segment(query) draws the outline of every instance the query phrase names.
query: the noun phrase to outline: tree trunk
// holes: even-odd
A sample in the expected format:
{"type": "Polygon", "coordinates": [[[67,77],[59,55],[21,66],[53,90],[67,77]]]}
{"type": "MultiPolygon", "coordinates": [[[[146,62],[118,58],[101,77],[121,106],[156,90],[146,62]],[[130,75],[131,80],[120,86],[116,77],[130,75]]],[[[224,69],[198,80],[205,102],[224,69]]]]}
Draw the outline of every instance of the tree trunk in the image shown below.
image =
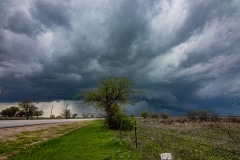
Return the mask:
{"type": "Polygon", "coordinates": [[[106,111],[107,114],[106,121],[109,127],[109,128],[114,129],[118,129],[119,127],[117,119],[117,117],[119,113],[118,109],[117,111],[116,108],[114,110],[112,107],[108,107],[108,109],[106,111]]]}
{"type": "Polygon", "coordinates": [[[30,119],[29,118],[29,114],[30,113],[26,112],[26,120],[30,119]]]}

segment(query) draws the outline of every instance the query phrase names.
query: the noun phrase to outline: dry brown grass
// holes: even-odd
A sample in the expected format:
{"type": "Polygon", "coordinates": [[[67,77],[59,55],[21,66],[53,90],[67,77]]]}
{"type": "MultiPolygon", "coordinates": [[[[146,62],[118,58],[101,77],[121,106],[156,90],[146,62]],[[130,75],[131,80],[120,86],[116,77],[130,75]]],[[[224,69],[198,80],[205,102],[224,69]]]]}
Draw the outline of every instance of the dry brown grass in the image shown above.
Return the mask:
{"type": "Polygon", "coordinates": [[[0,140],[3,141],[12,140],[16,138],[16,135],[20,134],[20,133],[28,131],[29,132],[39,131],[43,131],[42,133],[42,137],[47,139],[49,137],[55,137],[54,135],[58,136],[62,134],[57,134],[52,131],[60,130],[59,131],[59,132],[62,131],[68,132],[65,130],[71,131],[75,129],[77,129],[86,124],[87,123],[81,122],[65,122],[63,123],[49,124],[45,124],[30,126],[19,127],[9,128],[4,128],[0,130],[0,140]]]}
{"type": "Polygon", "coordinates": [[[236,159],[240,159],[240,123],[227,122],[223,121],[217,122],[207,122],[183,120],[186,118],[182,117],[180,121],[179,118],[169,119],[164,120],[162,119],[155,119],[151,118],[143,119],[137,119],[137,126],[138,148],[135,148],[134,136],[134,132],[123,132],[121,137],[132,149],[137,151],[144,159],[158,159],[159,157],[158,153],[165,152],[170,152],[174,155],[180,159],[188,160],[197,159],[211,159],[216,160],[223,159],[229,156],[236,159]]]}

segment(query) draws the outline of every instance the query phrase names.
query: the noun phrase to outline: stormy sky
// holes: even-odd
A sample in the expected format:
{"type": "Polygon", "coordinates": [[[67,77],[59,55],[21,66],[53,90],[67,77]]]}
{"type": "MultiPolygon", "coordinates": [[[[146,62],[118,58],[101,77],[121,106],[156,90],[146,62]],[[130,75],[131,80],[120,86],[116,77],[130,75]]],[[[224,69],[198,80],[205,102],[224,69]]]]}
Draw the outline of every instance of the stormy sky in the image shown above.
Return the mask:
{"type": "Polygon", "coordinates": [[[133,81],[135,89],[142,90],[145,94],[135,100],[135,106],[129,110],[139,110],[147,109],[153,112],[159,112],[164,111],[175,114],[182,113],[191,109],[207,109],[222,113],[240,114],[240,107],[235,104],[235,97],[240,95],[240,0],[234,0],[133,0],[61,0],[0,0],[0,84],[3,88],[0,98],[0,102],[18,102],[30,98],[34,101],[43,102],[58,100],[73,100],[80,89],[93,88],[101,77],[108,76],[127,77],[133,81]]]}

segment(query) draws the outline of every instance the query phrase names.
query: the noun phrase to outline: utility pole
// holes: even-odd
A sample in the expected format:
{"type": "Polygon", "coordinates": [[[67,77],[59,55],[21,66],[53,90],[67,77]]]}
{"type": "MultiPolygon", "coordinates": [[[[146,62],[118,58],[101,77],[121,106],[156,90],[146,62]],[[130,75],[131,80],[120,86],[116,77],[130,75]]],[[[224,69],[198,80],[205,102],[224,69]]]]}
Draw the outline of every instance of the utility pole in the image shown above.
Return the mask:
{"type": "Polygon", "coordinates": [[[50,119],[53,118],[52,116],[53,104],[52,106],[50,115],[50,119]]]}
{"type": "Polygon", "coordinates": [[[2,92],[2,84],[0,87],[0,95],[2,92]]]}
{"type": "Polygon", "coordinates": [[[68,117],[68,113],[67,106],[68,108],[68,104],[67,102],[66,108],[65,112],[66,111],[65,115],[65,119],[69,118],[68,117]]]}

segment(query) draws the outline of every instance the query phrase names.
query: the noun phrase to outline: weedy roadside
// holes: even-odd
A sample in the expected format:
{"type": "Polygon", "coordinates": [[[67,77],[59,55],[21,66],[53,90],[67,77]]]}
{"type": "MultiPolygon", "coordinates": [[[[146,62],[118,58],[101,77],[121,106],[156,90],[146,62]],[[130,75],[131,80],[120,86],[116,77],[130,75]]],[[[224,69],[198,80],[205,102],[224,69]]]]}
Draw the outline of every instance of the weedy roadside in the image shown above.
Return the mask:
{"type": "Polygon", "coordinates": [[[80,128],[90,123],[91,122],[64,122],[66,123],[48,124],[21,127],[9,128],[1,129],[0,134],[0,160],[3,160],[10,156],[20,152],[23,152],[29,149],[29,148],[36,147],[34,144],[64,135],[72,131],[80,128]]]}

